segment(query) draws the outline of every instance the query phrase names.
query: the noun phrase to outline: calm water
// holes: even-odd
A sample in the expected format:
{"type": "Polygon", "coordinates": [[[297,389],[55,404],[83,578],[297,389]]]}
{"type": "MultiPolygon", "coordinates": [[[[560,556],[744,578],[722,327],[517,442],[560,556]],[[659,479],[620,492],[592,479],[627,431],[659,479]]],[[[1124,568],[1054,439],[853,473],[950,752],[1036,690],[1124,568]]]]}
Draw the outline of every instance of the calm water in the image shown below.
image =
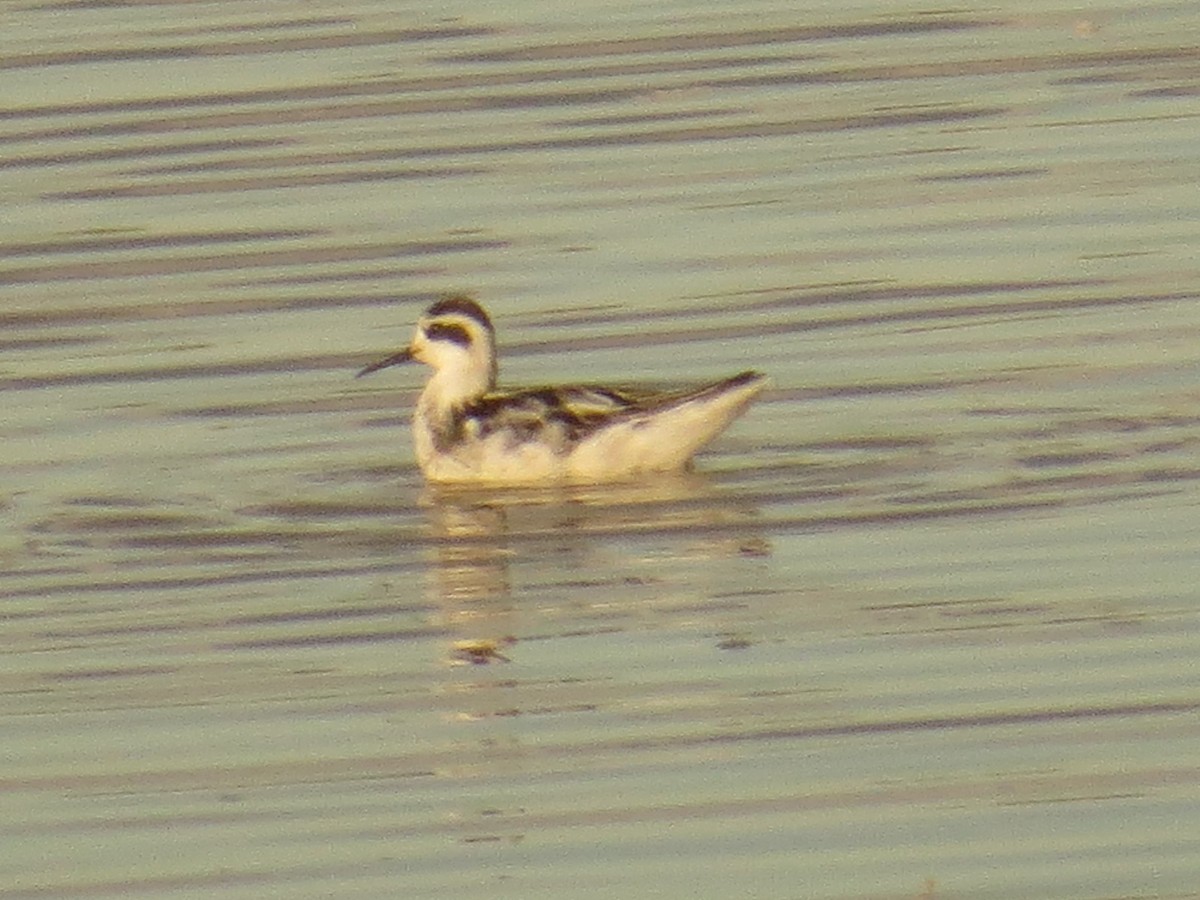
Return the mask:
{"type": "Polygon", "coordinates": [[[1200,553],[1199,18],[1191,3],[1123,3],[1090,10],[1011,2],[971,12],[908,3],[790,4],[451,4],[433,13],[389,3],[9,3],[0,33],[0,324],[2,413],[0,620],[6,650],[0,689],[0,897],[418,897],[1171,898],[1200,896],[1200,553]],[[509,382],[607,379],[679,382],[760,367],[776,386],[701,459],[696,475],[632,487],[561,492],[431,492],[421,485],[404,424],[422,373],[396,369],[359,383],[354,368],[406,341],[417,313],[443,290],[474,290],[496,318],[509,382]]]}

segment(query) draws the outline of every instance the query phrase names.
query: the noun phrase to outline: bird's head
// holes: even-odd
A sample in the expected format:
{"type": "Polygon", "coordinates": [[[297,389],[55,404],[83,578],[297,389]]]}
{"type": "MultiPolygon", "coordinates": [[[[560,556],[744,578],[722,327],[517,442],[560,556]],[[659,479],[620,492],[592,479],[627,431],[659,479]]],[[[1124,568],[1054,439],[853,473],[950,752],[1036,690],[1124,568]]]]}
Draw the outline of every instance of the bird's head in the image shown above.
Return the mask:
{"type": "Polygon", "coordinates": [[[359,377],[387,367],[415,360],[430,366],[435,371],[429,383],[431,389],[435,389],[443,402],[458,404],[477,398],[495,388],[497,373],[494,329],[486,312],[471,298],[459,295],[447,297],[433,304],[419,320],[412,342],[403,350],[368,365],[358,373],[359,377]]]}

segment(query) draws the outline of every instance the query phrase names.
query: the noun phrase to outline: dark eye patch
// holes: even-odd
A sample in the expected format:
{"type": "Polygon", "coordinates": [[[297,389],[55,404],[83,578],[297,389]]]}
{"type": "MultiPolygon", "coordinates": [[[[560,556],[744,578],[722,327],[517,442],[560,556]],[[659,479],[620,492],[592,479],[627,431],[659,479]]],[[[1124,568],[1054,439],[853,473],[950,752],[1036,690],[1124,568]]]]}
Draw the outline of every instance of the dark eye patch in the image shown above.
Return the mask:
{"type": "Polygon", "coordinates": [[[463,347],[468,347],[471,343],[471,338],[466,328],[460,325],[450,323],[434,322],[426,327],[425,331],[426,337],[430,340],[441,340],[448,341],[463,347]]]}

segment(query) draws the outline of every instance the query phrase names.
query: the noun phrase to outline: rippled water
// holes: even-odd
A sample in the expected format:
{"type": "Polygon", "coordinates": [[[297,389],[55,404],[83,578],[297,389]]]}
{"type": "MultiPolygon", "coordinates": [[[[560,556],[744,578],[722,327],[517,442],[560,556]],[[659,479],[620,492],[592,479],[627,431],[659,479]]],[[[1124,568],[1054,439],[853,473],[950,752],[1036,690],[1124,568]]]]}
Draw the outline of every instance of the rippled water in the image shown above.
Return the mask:
{"type": "Polygon", "coordinates": [[[385,3],[17,4],[4,11],[0,125],[3,453],[0,463],[0,616],[7,653],[0,702],[1,897],[737,896],[838,898],[1185,897],[1200,891],[1198,603],[1200,372],[1197,17],[1189,4],[1116,4],[1090,11],[1012,2],[973,13],[910,5],[626,4],[413,10],[385,3]],[[440,292],[469,289],[494,313],[509,381],[702,379],[759,367],[775,387],[682,478],[620,488],[480,493],[426,490],[414,465],[405,423],[422,373],[397,369],[355,382],[356,366],[406,341],[417,313],[440,292]]]}

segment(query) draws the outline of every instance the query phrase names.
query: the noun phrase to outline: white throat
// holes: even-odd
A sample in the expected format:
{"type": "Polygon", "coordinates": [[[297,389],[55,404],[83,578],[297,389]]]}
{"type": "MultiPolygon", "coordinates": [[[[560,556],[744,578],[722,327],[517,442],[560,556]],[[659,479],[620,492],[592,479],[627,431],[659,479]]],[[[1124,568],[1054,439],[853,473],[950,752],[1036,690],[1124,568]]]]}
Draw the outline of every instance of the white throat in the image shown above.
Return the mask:
{"type": "Polygon", "coordinates": [[[458,360],[435,370],[428,381],[421,395],[420,404],[430,411],[447,411],[462,407],[480,398],[494,387],[490,366],[477,364],[465,356],[458,360]]]}

